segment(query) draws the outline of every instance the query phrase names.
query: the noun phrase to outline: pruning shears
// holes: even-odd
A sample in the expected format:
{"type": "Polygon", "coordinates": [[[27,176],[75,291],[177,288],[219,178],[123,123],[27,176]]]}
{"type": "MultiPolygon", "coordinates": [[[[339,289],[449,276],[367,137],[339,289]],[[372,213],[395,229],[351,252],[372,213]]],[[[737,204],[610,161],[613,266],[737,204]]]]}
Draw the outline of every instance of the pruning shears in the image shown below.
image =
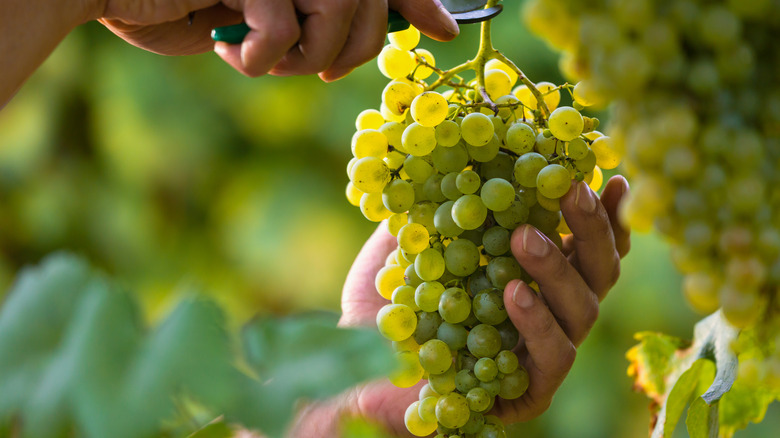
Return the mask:
{"type": "MultiPolygon", "coordinates": [[[[441,0],[442,4],[450,13],[457,23],[462,24],[468,24],[481,22],[491,19],[501,13],[504,7],[500,4],[489,8],[485,8],[488,0],[441,0]]],[[[211,35],[213,40],[224,42],[231,44],[240,44],[250,30],[247,24],[243,22],[235,25],[220,27],[213,30],[211,35]]],[[[388,16],[388,20],[387,33],[406,30],[410,25],[408,21],[402,17],[400,13],[390,10],[388,16]]]]}

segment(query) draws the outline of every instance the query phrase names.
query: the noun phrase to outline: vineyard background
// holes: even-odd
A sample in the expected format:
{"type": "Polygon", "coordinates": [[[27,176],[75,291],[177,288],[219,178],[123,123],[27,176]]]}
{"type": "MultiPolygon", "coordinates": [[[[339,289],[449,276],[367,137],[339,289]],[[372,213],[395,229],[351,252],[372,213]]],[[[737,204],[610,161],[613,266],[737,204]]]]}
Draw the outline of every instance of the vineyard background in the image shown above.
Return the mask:
{"type": "MultiPolygon", "coordinates": [[[[324,84],[315,77],[246,79],[233,71],[212,54],[168,59],[129,46],[95,23],[88,23],[70,36],[0,115],[0,298],[10,286],[15,272],[23,265],[38,262],[46,253],[65,248],[81,254],[140,295],[150,322],[160,319],[180,295],[181,285],[196,285],[227,308],[236,327],[258,312],[283,314],[320,309],[337,311],[342,283],[352,259],[373,228],[343,197],[354,118],[361,109],[377,107],[384,80],[371,62],[337,83],[324,84]]],[[[679,278],[668,259],[668,251],[656,235],[634,235],[632,251],[624,261],[622,278],[602,307],[601,317],[548,413],[521,427],[524,437],[645,437],[648,401],[631,390],[631,380],[625,376],[625,351],[635,343],[630,334],[649,329],[689,338],[698,315],[690,311],[679,290],[679,278]]],[[[522,67],[531,80],[561,83],[556,54],[520,27],[520,2],[507,2],[505,13],[494,22],[495,44],[522,67]]],[[[477,28],[464,26],[461,36],[446,45],[426,40],[420,45],[434,52],[441,67],[455,65],[473,53],[477,43],[477,28]]],[[[744,437],[766,437],[780,428],[780,409],[773,405],[763,423],[737,435],[744,437]]]]}

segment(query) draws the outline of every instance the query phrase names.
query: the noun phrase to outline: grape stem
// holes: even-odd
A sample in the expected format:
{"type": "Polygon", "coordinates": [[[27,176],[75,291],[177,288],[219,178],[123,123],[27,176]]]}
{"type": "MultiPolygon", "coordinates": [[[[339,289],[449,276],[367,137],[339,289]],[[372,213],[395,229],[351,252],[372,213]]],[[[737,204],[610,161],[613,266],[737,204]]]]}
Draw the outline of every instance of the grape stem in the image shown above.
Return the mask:
{"type": "MultiPolygon", "coordinates": [[[[497,59],[505,64],[517,74],[519,79],[530,91],[537,101],[540,112],[545,120],[549,118],[550,113],[542,95],[533,82],[529,80],[521,69],[504,55],[493,47],[492,40],[492,19],[482,22],[481,29],[480,44],[475,58],[446,71],[438,70],[439,79],[432,83],[426,90],[434,90],[443,85],[449,85],[453,77],[464,71],[471,70],[476,71],[477,81],[477,90],[486,104],[497,114],[499,108],[492,100],[488,94],[485,85],[485,64],[492,59],[497,59]]],[[[486,8],[495,7],[500,0],[487,0],[486,8]]]]}

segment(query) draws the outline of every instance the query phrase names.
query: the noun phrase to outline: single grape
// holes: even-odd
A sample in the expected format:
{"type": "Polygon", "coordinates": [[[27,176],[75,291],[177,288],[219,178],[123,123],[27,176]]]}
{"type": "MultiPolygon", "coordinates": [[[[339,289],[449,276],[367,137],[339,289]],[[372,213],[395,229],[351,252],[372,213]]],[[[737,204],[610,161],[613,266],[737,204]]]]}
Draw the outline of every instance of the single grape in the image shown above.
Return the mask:
{"type": "Polygon", "coordinates": [[[415,301],[415,288],[411,286],[405,284],[400,286],[399,286],[393,291],[391,299],[393,304],[402,304],[406,305],[416,312],[420,310],[415,301]]]}
{"type": "Polygon", "coordinates": [[[452,364],[452,355],[447,344],[440,340],[436,339],[431,339],[422,344],[419,353],[420,362],[425,370],[432,374],[441,374],[448,370],[452,364]]]}
{"type": "Polygon", "coordinates": [[[469,410],[468,403],[464,396],[455,392],[450,393],[442,396],[438,401],[436,407],[436,416],[439,423],[444,426],[450,428],[459,428],[466,424],[469,418],[469,410]]]}
{"type": "Polygon", "coordinates": [[[558,164],[549,164],[539,171],[536,183],[537,193],[551,199],[556,199],[561,197],[567,193],[571,186],[571,177],[569,171],[564,167],[558,164]]]}
{"type": "Polygon", "coordinates": [[[418,407],[418,413],[421,419],[426,423],[433,422],[437,421],[435,414],[435,409],[437,401],[438,403],[439,396],[430,396],[420,400],[418,407]]]}
{"type": "Polygon", "coordinates": [[[503,300],[503,295],[499,289],[484,289],[476,295],[473,300],[473,308],[474,314],[479,321],[485,324],[493,325],[497,325],[506,320],[508,316],[503,300]]]}
{"type": "Polygon", "coordinates": [[[428,422],[421,420],[419,413],[419,401],[416,401],[410,405],[405,412],[404,419],[405,426],[410,433],[416,436],[422,437],[427,436],[435,432],[438,426],[437,421],[428,422]]]}
{"type": "Polygon", "coordinates": [[[385,122],[385,121],[380,111],[373,109],[365,109],[357,116],[355,125],[357,130],[360,131],[366,129],[379,129],[385,122]]]}
{"type": "Polygon", "coordinates": [[[385,207],[390,211],[394,213],[402,213],[407,211],[414,203],[414,190],[412,186],[409,182],[399,179],[395,179],[385,186],[382,193],[382,200],[385,207]]]}
{"type": "Polygon", "coordinates": [[[549,164],[545,158],[540,153],[532,152],[521,155],[516,161],[514,169],[514,176],[516,181],[523,186],[528,187],[536,187],[538,173],[549,164]]]}
{"type": "Polygon", "coordinates": [[[549,129],[556,138],[565,142],[570,141],[578,137],[582,134],[584,123],[582,116],[575,108],[563,106],[552,112],[548,121],[549,129]]]}
{"type": "Polygon", "coordinates": [[[418,254],[428,247],[430,237],[426,227],[417,223],[409,223],[400,229],[397,238],[399,246],[402,250],[406,251],[412,254],[418,254]]]}
{"type": "Polygon", "coordinates": [[[377,57],[378,67],[383,75],[390,79],[402,78],[410,74],[414,68],[416,64],[414,56],[409,50],[401,50],[391,45],[386,45],[377,57]]]}
{"type": "Polygon", "coordinates": [[[420,284],[415,291],[415,302],[420,309],[426,312],[433,312],[438,311],[440,299],[446,288],[439,282],[435,281],[428,281],[420,284]]]}
{"type": "Polygon", "coordinates": [[[505,376],[500,381],[500,389],[499,396],[504,399],[509,400],[515,399],[521,397],[525,392],[529,384],[529,375],[523,367],[519,367],[511,373],[503,375],[505,376]]]}
{"type": "Polygon", "coordinates": [[[502,211],[508,209],[511,205],[515,198],[515,189],[509,181],[499,178],[492,178],[484,183],[480,193],[480,197],[486,207],[493,211],[502,211]]]}
{"type": "Polygon", "coordinates": [[[390,299],[393,293],[396,288],[404,285],[405,268],[398,265],[387,265],[379,270],[375,278],[375,286],[379,294],[386,299],[390,299]]]}
{"type": "Polygon", "coordinates": [[[457,372],[455,380],[456,385],[456,389],[462,393],[468,393],[472,388],[478,387],[479,381],[472,372],[467,369],[462,369],[457,372]]]}
{"type": "Polygon", "coordinates": [[[379,222],[390,217],[393,213],[386,209],[383,203],[382,196],[380,193],[364,193],[361,198],[360,205],[360,210],[367,219],[373,222],[379,222]]]}
{"type": "Polygon", "coordinates": [[[483,224],[487,216],[487,208],[480,197],[476,195],[463,195],[454,204],[452,210],[452,215],[454,220],[457,225],[465,230],[472,230],[477,228],[483,224]]]}
{"type": "Polygon", "coordinates": [[[434,174],[434,170],[430,163],[424,159],[410,155],[406,159],[403,165],[403,169],[414,183],[422,184],[426,182],[429,177],[434,174]]]}
{"type": "Polygon", "coordinates": [[[483,324],[479,324],[470,331],[467,340],[468,351],[477,358],[488,357],[493,357],[501,350],[501,337],[497,329],[491,325],[483,324]]]}
{"type": "Polygon", "coordinates": [[[442,320],[438,312],[423,312],[425,311],[417,313],[417,326],[414,335],[415,341],[419,344],[423,344],[429,340],[433,339],[436,335],[439,327],[442,322],[442,320]]]}
{"type": "Polygon", "coordinates": [[[456,180],[456,186],[459,191],[464,194],[473,194],[478,190],[480,186],[481,180],[478,174],[472,170],[468,169],[469,170],[464,170],[457,175],[456,180]]]}
{"type": "Polygon", "coordinates": [[[397,49],[403,51],[410,51],[416,47],[420,40],[420,32],[414,26],[410,26],[406,29],[401,31],[393,32],[386,34],[391,45],[397,49]]]}
{"type": "MultiPolygon", "coordinates": [[[[526,202],[520,199],[515,199],[507,210],[494,212],[493,217],[500,226],[509,229],[514,229],[526,222],[529,216],[529,208],[526,202]]],[[[533,201],[536,202],[535,196],[533,201]]]]}
{"type": "Polygon", "coordinates": [[[440,374],[429,374],[429,384],[433,390],[442,395],[448,394],[454,391],[456,387],[455,384],[455,377],[456,375],[455,366],[450,366],[448,370],[440,374]]]}
{"type": "Polygon", "coordinates": [[[432,151],[431,156],[434,165],[440,173],[460,172],[468,165],[469,155],[466,147],[461,144],[457,144],[451,147],[437,147],[432,151]]]}
{"type": "Polygon", "coordinates": [[[420,253],[415,259],[415,271],[422,280],[427,281],[433,281],[439,279],[445,271],[445,262],[441,253],[435,249],[431,248],[427,248],[420,253]]]}
{"type": "Polygon", "coordinates": [[[418,383],[422,378],[424,374],[424,370],[420,364],[417,351],[401,351],[395,354],[396,363],[396,367],[394,371],[390,373],[389,378],[392,384],[400,388],[408,388],[418,383]]]}
{"type": "Polygon", "coordinates": [[[464,230],[457,225],[452,217],[452,208],[454,205],[454,201],[448,201],[441,204],[436,211],[434,218],[434,225],[438,233],[445,237],[456,237],[461,234],[464,230]]]}
{"type": "Polygon", "coordinates": [[[439,313],[445,321],[452,324],[456,324],[464,321],[469,315],[471,311],[471,300],[464,290],[459,288],[454,287],[446,289],[440,298],[438,307],[439,313]]]}
{"type": "Polygon", "coordinates": [[[450,243],[444,251],[445,264],[448,271],[458,276],[464,277],[469,275],[476,270],[479,264],[480,255],[476,245],[471,241],[464,239],[459,239],[450,243]]]}
{"type": "Polygon", "coordinates": [[[450,147],[455,146],[461,140],[460,126],[455,122],[451,120],[445,120],[436,126],[435,131],[436,140],[439,146],[450,147]]]}
{"type": "Polygon", "coordinates": [[[482,242],[485,250],[487,253],[493,256],[499,256],[508,252],[510,248],[510,231],[500,226],[494,226],[485,231],[482,242]]]}
{"type": "Polygon", "coordinates": [[[448,113],[448,104],[445,98],[440,94],[436,92],[425,92],[415,97],[412,102],[411,107],[411,115],[416,122],[425,127],[435,127],[444,121],[448,113]]]}
{"type": "MultiPolygon", "coordinates": [[[[485,412],[489,406],[491,402],[492,396],[483,388],[479,386],[475,386],[468,390],[466,398],[469,406],[470,410],[474,412],[485,412]]],[[[476,380],[476,376],[474,379],[476,380]]]]}
{"type": "Polygon", "coordinates": [[[485,163],[494,159],[499,154],[500,148],[502,145],[501,140],[494,133],[492,137],[484,146],[475,146],[471,144],[467,144],[467,150],[471,158],[475,161],[485,163]]]}
{"type": "Polygon", "coordinates": [[[402,136],[402,144],[404,149],[410,154],[418,157],[430,154],[434,149],[436,145],[435,130],[434,128],[424,126],[415,122],[408,126],[405,130],[402,136]]]}
{"type": "Polygon", "coordinates": [[[390,172],[388,166],[381,158],[373,157],[365,157],[357,160],[351,168],[350,179],[357,189],[365,193],[380,193],[390,180],[390,172]]]}
{"type": "Polygon", "coordinates": [[[503,350],[498,353],[495,359],[499,372],[506,375],[513,373],[517,369],[519,362],[517,355],[513,352],[509,350],[503,350]]]}
{"type": "Polygon", "coordinates": [[[402,341],[412,336],[416,328],[417,319],[414,311],[407,306],[400,304],[387,304],[381,308],[377,315],[376,322],[380,332],[383,336],[392,341],[402,341]]]}
{"type": "Polygon", "coordinates": [[[472,113],[464,117],[461,123],[461,136],[469,145],[478,147],[487,145],[493,137],[495,128],[491,120],[487,115],[480,113],[472,113]]]}
{"type": "Polygon", "coordinates": [[[487,382],[491,381],[497,377],[498,373],[498,368],[494,360],[488,357],[481,357],[476,363],[474,369],[474,374],[479,380],[483,382],[487,382]]]}
{"type": "Polygon", "coordinates": [[[532,151],[536,140],[536,135],[531,127],[525,123],[515,123],[508,128],[505,139],[505,145],[507,149],[519,155],[532,151]]]}
{"type": "Polygon", "coordinates": [[[446,343],[452,351],[456,351],[465,348],[468,331],[460,324],[452,324],[448,322],[444,322],[438,327],[437,338],[438,338],[446,343]]]}

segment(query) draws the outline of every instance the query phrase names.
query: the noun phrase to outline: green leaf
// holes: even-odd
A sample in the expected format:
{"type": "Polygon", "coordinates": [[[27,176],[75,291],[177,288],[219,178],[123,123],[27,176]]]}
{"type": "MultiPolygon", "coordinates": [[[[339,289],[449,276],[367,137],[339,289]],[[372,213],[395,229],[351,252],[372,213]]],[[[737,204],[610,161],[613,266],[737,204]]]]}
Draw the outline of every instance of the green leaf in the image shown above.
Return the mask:
{"type": "Polygon", "coordinates": [[[720,402],[720,425],[724,432],[733,432],[737,430],[745,428],[750,422],[759,423],[763,420],[769,405],[779,396],[764,388],[747,387],[738,380],[728,393],[724,394],[720,402]]]}
{"type": "MultiPolygon", "coordinates": [[[[706,359],[699,359],[693,363],[693,365],[682,373],[667,396],[666,401],[658,415],[658,423],[652,437],[661,436],[665,438],[671,437],[678,422],[685,408],[694,396],[695,391],[699,386],[702,379],[706,377],[705,373],[709,363],[706,359]]],[[[710,365],[709,370],[713,369],[710,365]]]]}
{"type": "Polygon", "coordinates": [[[710,405],[705,401],[703,397],[698,397],[692,402],[688,412],[686,422],[687,430],[690,438],[718,438],[718,402],[710,405]]]}
{"type": "Polygon", "coordinates": [[[627,353],[627,357],[631,363],[628,374],[634,378],[636,388],[642,390],[647,396],[656,400],[661,404],[663,395],[667,392],[666,385],[666,380],[672,366],[676,352],[688,345],[684,340],[664,334],[652,332],[641,332],[634,335],[635,339],[639,340],[640,344],[634,347],[627,353]]]}
{"type": "Polygon", "coordinates": [[[230,427],[221,418],[221,420],[210,423],[204,427],[188,436],[188,438],[231,438],[234,434],[230,427]]]}

